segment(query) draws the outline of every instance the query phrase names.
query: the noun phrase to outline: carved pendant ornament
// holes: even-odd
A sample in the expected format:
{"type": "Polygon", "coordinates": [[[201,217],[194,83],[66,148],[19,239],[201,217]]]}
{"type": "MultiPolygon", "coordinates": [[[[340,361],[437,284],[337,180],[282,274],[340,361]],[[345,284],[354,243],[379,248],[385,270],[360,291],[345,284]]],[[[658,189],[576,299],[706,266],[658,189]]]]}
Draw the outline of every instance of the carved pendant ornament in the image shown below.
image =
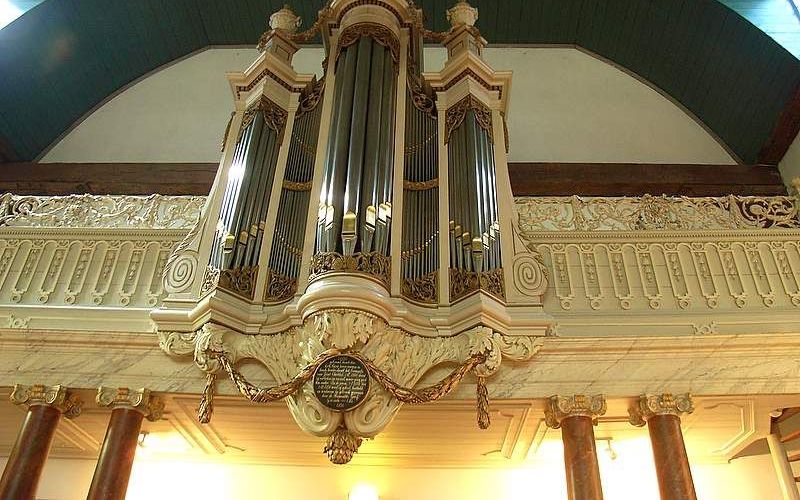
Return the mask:
{"type": "Polygon", "coordinates": [[[199,406],[198,418],[201,423],[209,423],[213,412],[213,401],[218,375],[228,376],[242,396],[255,403],[265,403],[285,399],[291,413],[301,428],[314,435],[329,438],[324,450],[333,463],[348,463],[362,438],[372,438],[388,425],[403,403],[420,404],[436,401],[446,396],[470,374],[475,377],[477,388],[477,421],[480,428],[489,427],[488,393],[484,379],[498,370],[503,358],[521,361],[530,359],[540,348],[541,338],[524,336],[504,336],[486,327],[477,327],[451,337],[422,337],[387,325],[383,319],[365,312],[337,308],[312,314],[302,325],[276,334],[246,335],[209,322],[196,332],[159,332],[160,345],[165,352],[176,357],[193,354],[195,364],[207,374],[207,384],[199,406]],[[276,381],[273,387],[260,387],[248,381],[235,365],[246,359],[259,361],[276,381]],[[437,382],[416,388],[425,372],[444,364],[455,365],[451,372],[437,382]]]}

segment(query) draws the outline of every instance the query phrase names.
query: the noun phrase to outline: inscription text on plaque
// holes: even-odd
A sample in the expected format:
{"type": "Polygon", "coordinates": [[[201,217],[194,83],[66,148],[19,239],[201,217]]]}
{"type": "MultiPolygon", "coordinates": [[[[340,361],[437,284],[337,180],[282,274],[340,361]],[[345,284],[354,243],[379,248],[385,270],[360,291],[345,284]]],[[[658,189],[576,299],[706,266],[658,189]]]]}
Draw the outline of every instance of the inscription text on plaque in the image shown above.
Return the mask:
{"type": "Polygon", "coordinates": [[[367,394],[369,387],[369,375],[366,367],[361,361],[354,357],[346,355],[337,355],[325,361],[317,367],[313,379],[313,387],[314,393],[319,402],[331,410],[346,411],[356,407],[363,401],[367,394]]]}

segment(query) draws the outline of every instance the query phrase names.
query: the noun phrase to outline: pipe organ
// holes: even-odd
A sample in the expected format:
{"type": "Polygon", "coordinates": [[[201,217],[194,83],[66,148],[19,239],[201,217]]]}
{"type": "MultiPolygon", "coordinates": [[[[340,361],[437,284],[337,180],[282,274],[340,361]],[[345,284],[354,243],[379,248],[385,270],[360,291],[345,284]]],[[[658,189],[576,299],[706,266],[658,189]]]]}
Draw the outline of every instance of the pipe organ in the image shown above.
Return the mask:
{"type": "Polygon", "coordinates": [[[525,358],[535,352],[536,338],[546,333],[550,322],[540,305],[547,283],[541,259],[519,243],[506,162],[507,146],[506,121],[512,74],[493,70],[481,57],[485,42],[475,26],[478,11],[462,0],[447,11],[451,29],[440,34],[424,28],[422,11],[408,0],[332,0],[309,29],[298,33],[300,20],[287,6],[270,16],[270,28],[259,40],[260,57],[244,72],[227,74],[236,108],[226,133],[218,175],[198,224],[172,254],[165,268],[165,306],[152,312],[165,351],[175,354],[174,341],[191,343],[196,365],[209,376],[199,415],[202,422],[210,419],[216,375],[227,373],[240,393],[260,403],[281,395],[301,428],[330,439],[326,449],[334,462],[385,427],[403,402],[428,402],[444,396],[469,372],[477,375],[481,427],[488,425],[484,377],[496,371],[503,357],[525,358]],[[364,402],[350,407],[320,391],[315,375],[328,362],[341,354],[350,360],[335,360],[363,375],[364,402]],[[320,37],[325,51],[321,77],[297,73],[291,63],[299,44],[320,37]],[[279,385],[269,390],[257,390],[235,367],[242,358],[259,360],[279,385]],[[431,390],[417,394],[412,388],[427,371],[442,362],[461,366],[431,390]],[[439,43],[448,51],[444,67],[438,72],[424,72],[423,41],[439,43]],[[400,350],[418,353],[435,349],[421,358],[386,354],[400,350]],[[280,357],[281,338],[292,348],[280,357]]]}

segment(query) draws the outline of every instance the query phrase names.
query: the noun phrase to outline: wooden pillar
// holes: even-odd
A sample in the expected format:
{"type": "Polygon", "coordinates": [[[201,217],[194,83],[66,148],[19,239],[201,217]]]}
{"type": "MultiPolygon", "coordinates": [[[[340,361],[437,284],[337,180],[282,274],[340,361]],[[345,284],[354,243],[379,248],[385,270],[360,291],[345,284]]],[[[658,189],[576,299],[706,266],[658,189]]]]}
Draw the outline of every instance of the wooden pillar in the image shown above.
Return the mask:
{"type": "Polygon", "coordinates": [[[65,387],[59,385],[53,386],[36,385],[30,386],[15,385],[11,395],[11,401],[15,404],[28,406],[27,414],[21,427],[15,444],[0,480],[0,500],[33,500],[44,465],[59,421],[62,413],[68,418],[74,418],[80,414],[82,402],[74,395],[69,393],[65,387]]]}
{"type": "Polygon", "coordinates": [[[680,424],[680,414],[691,413],[694,409],[690,394],[674,395],[666,393],[661,395],[642,395],[636,405],[629,410],[631,424],[638,426],[647,425],[652,446],[661,500],[697,500],[680,424]]]}
{"type": "Polygon", "coordinates": [[[606,410],[606,400],[600,395],[590,396],[577,395],[569,397],[553,396],[549,399],[545,415],[547,425],[552,428],[561,428],[563,445],[568,495],[568,500],[599,500],[603,498],[593,427],[596,423],[597,417],[604,414],[606,410]]]}
{"type": "Polygon", "coordinates": [[[86,500],[124,500],[127,490],[143,419],[156,420],[160,418],[163,410],[163,402],[150,394],[148,390],[131,391],[126,388],[107,388],[101,387],[96,398],[98,405],[113,408],[91,485],[86,500]]]}

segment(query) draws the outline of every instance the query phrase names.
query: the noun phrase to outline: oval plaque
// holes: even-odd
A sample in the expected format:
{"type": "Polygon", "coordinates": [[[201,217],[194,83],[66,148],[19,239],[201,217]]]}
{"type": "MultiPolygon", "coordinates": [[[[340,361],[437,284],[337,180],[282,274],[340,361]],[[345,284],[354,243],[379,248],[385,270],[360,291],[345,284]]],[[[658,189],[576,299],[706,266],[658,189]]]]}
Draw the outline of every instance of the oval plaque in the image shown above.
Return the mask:
{"type": "Polygon", "coordinates": [[[369,387],[369,376],[366,366],[357,358],[347,355],[338,355],[328,359],[318,366],[313,376],[313,392],[321,404],[330,409],[338,411],[344,411],[352,409],[359,405],[366,397],[369,387]]]}

